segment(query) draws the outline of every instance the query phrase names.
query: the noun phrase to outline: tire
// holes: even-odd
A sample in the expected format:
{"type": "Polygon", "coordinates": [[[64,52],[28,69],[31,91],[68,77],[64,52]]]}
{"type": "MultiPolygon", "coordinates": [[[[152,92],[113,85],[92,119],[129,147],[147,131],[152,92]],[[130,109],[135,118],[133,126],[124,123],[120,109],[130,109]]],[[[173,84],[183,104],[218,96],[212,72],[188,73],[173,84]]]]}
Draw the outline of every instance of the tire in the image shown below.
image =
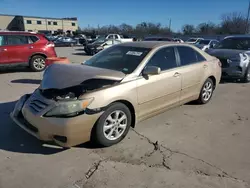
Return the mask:
{"type": "Polygon", "coordinates": [[[46,67],[46,63],[45,65],[46,58],[40,55],[37,55],[33,56],[30,60],[30,67],[33,71],[38,72],[43,71],[46,67]]]}
{"type": "Polygon", "coordinates": [[[211,99],[213,94],[214,88],[214,84],[212,80],[213,79],[208,78],[204,83],[201,89],[199,97],[197,101],[200,104],[204,104],[208,103],[211,99]]]}
{"type": "Polygon", "coordinates": [[[126,136],[127,135],[131,125],[131,113],[128,107],[125,105],[121,103],[112,103],[107,109],[101,116],[96,123],[92,131],[92,141],[99,146],[106,147],[116,144],[123,140],[126,136]],[[119,123],[115,124],[110,121],[112,120],[116,121],[115,118],[116,113],[119,113],[119,118],[124,117],[127,119],[122,120],[120,124],[119,123]],[[106,127],[106,130],[104,130],[104,127],[106,127]]]}
{"type": "Polygon", "coordinates": [[[244,83],[249,83],[250,81],[250,67],[249,65],[244,76],[242,80],[240,80],[244,83]]]}

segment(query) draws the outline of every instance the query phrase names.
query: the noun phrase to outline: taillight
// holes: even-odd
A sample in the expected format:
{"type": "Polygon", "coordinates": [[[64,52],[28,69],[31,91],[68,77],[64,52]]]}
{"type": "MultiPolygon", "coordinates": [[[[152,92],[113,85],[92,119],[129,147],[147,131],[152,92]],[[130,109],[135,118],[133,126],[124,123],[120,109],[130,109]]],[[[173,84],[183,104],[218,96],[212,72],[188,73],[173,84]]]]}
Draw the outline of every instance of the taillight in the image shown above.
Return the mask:
{"type": "Polygon", "coordinates": [[[50,41],[51,42],[48,42],[46,46],[49,47],[55,47],[54,43],[50,41]]]}

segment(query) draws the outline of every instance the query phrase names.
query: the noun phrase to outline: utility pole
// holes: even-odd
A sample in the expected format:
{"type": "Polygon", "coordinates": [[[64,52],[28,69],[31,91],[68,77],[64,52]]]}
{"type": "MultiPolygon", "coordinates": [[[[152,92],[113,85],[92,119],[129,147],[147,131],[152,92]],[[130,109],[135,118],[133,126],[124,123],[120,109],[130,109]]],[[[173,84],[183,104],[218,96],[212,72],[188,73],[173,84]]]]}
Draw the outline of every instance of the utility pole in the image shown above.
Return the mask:
{"type": "Polygon", "coordinates": [[[169,20],[169,30],[171,30],[171,17],[169,20]]]}
{"type": "Polygon", "coordinates": [[[249,30],[249,21],[250,7],[250,0],[249,0],[248,9],[246,23],[245,34],[248,34],[249,30]]]}

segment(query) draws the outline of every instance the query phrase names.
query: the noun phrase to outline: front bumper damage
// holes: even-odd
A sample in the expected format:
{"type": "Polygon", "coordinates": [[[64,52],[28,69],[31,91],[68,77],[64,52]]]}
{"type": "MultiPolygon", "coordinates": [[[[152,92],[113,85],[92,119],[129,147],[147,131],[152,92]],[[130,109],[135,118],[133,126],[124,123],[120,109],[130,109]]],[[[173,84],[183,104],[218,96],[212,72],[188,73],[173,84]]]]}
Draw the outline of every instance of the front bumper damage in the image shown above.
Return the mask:
{"type": "Polygon", "coordinates": [[[53,141],[59,145],[63,147],[69,147],[77,145],[86,142],[90,140],[91,131],[95,123],[100,116],[104,112],[99,112],[91,114],[84,114],[73,117],[67,118],[45,117],[43,115],[56,105],[56,101],[52,100],[46,98],[41,95],[39,90],[37,90],[31,95],[23,95],[20,99],[16,104],[11,116],[14,122],[27,132],[37,138],[44,141],[53,141]]]}

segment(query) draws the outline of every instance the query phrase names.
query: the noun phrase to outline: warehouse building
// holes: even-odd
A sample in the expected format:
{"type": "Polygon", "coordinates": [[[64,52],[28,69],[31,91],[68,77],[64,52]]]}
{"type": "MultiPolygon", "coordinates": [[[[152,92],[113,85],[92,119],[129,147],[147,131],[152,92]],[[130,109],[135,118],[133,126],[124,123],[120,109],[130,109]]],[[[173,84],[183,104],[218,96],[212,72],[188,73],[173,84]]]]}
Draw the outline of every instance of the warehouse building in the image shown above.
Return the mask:
{"type": "Polygon", "coordinates": [[[0,30],[20,31],[39,32],[47,33],[62,32],[66,33],[67,32],[72,32],[77,30],[78,28],[78,21],[76,17],[70,18],[58,18],[40,17],[28,16],[10,15],[6,15],[0,14],[0,30]]]}

